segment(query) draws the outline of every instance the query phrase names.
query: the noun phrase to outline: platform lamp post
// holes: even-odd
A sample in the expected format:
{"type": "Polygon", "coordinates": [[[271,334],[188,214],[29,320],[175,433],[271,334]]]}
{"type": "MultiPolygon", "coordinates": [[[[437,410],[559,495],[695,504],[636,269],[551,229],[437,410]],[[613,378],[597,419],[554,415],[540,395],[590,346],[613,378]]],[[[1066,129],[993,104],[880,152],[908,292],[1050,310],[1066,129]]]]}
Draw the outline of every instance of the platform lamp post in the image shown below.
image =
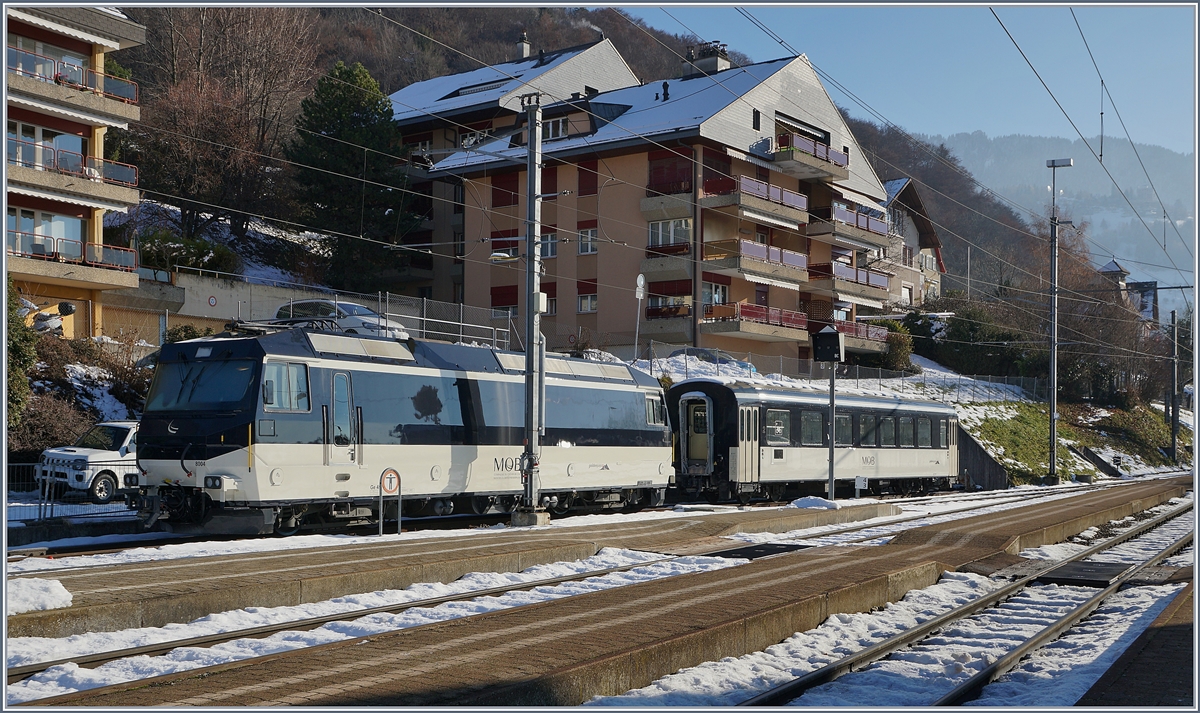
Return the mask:
{"type": "Polygon", "coordinates": [[[1057,421],[1059,417],[1057,409],[1058,303],[1058,232],[1060,223],[1056,210],[1056,169],[1074,166],[1072,158],[1046,160],[1046,165],[1052,172],[1051,199],[1050,274],[1050,303],[1051,325],[1049,363],[1049,409],[1050,413],[1049,432],[1049,471],[1046,481],[1048,485],[1056,485],[1060,482],[1057,470],[1057,421]]]}
{"type": "Polygon", "coordinates": [[[829,398],[830,416],[828,432],[829,442],[828,485],[828,500],[835,501],[835,466],[836,416],[835,384],[837,363],[844,361],[844,334],[830,324],[812,336],[814,361],[827,362],[830,370],[829,398]]]}

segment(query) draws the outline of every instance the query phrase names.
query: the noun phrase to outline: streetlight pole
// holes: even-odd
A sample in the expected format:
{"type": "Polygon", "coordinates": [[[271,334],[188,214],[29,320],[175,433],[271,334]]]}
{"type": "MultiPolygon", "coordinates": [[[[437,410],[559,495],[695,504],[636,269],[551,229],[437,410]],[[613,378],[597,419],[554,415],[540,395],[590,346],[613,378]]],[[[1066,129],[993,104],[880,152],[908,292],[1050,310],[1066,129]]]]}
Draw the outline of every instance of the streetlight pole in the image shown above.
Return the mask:
{"type": "Polygon", "coordinates": [[[1046,160],[1046,166],[1052,169],[1052,190],[1050,257],[1050,297],[1051,325],[1049,363],[1049,406],[1050,414],[1049,437],[1049,471],[1046,484],[1054,485],[1060,483],[1057,471],[1057,373],[1058,329],[1058,234],[1059,222],[1056,210],[1056,169],[1060,167],[1069,167],[1073,165],[1073,158],[1046,160]]]}
{"type": "Polygon", "coordinates": [[[521,460],[521,474],[523,489],[522,502],[513,512],[511,523],[516,526],[548,524],[549,514],[540,506],[537,482],[539,473],[541,408],[540,375],[541,360],[538,353],[541,348],[540,317],[541,310],[540,279],[541,265],[540,242],[541,172],[541,116],[540,95],[533,93],[521,97],[526,113],[526,125],[528,130],[526,246],[525,381],[524,451],[521,460]]]}

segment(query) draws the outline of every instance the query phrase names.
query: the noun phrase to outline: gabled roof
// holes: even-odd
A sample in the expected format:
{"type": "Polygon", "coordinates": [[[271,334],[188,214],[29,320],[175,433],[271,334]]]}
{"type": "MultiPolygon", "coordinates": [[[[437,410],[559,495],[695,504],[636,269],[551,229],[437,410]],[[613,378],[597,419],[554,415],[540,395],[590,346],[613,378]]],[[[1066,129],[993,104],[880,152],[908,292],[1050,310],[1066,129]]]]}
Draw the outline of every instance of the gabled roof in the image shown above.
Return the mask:
{"type": "Polygon", "coordinates": [[[549,52],[541,52],[522,59],[413,83],[389,95],[393,105],[394,120],[402,124],[431,118],[431,114],[441,118],[474,110],[493,108],[519,109],[521,95],[539,91],[549,94],[555,99],[564,99],[574,92],[583,92],[585,83],[601,91],[637,83],[637,79],[607,38],[591,43],[549,52]],[[588,65],[598,65],[601,71],[593,67],[590,74],[585,71],[572,72],[570,76],[556,76],[557,71],[577,60],[588,65]]]}
{"type": "Polygon", "coordinates": [[[920,248],[940,249],[942,246],[934,225],[930,218],[917,189],[916,183],[909,177],[893,179],[884,182],[884,187],[887,192],[887,199],[885,206],[890,209],[894,205],[901,208],[910,215],[917,228],[920,248]]]}
{"type": "Polygon", "coordinates": [[[1114,259],[1099,269],[1098,272],[1102,274],[1111,274],[1118,273],[1123,276],[1128,276],[1130,273],[1114,259]]]}

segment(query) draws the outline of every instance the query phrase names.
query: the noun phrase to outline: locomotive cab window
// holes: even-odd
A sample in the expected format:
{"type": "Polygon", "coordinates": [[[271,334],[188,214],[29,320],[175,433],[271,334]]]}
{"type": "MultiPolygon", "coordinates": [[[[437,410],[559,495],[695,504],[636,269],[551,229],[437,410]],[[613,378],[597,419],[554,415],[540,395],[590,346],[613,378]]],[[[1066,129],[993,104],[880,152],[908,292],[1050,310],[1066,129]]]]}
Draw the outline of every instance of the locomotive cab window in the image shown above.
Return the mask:
{"type": "Polygon", "coordinates": [[[790,414],[787,410],[767,409],[765,416],[765,436],[767,445],[790,445],[790,414]]]}
{"type": "Polygon", "coordinates": [[[824,444],[824,432],[823,415],[818,412],[806,412],[801,413],[801,444],[807,446],[819,446],[824,444]]]}
{"type": "Polygon", "coordinates": [[[646,417],[647,423],[651,425],[663,425],[665,422],[665,414],[663,407],[662,400],[657,396],[646,395],[645,399],[646,417]]]}
{"type": "Polygon", "coordinates": [[[836,445],[841,446],[853,446],[852,423],[851,416],[839,414],[835,419],[835,433],[836,445]]]}
{"type": "Polygon", "coordinates": [[[878,430],[880,447],[896,447],[895,417],[880,417],[878,430]]]}
{"type": "Polygon", "coordinates": [[[865,447],[874,447],[877,445],[876,424],[875,415],[861,414],[859,417],[860,446],[865,447]]]}
{"type": "Polygon", "coordinates": [[[917,446],[923,448],[928,448],[932,447],[932,432],[930,418],[917,418],[917,446]]]}
{"type": "Polygon", "coordinates": [[[291,411],[308,412],[310,408],[307,365],[300,363],[268,362],[263,367],[262,396],[264,409],[271,411],[291,411]]]}
{"type": "Polygon", "coordinates": [[[898,438],[900,447],[908,447],[910,448],[914,446],[913,429],[913,417],[900,417],[898,421],[898,438]]]}
{"type": "Polygon", "coordinates": [[[948,428],[946,419],[938,419],[939,440],[938,447],[944,449],[949,447],[948,438],[948,428]]]}

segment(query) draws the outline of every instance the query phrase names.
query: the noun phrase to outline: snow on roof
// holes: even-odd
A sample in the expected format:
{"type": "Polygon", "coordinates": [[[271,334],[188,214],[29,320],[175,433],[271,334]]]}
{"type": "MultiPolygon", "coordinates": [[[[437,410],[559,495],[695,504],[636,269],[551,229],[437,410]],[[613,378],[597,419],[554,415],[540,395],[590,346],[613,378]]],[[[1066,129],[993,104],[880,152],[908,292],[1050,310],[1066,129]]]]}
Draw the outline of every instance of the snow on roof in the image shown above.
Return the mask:
{"type": "Polygon", "coordinates": [[[906,177],[884,181],[884,187],[887,194],[885,205],[890,205],[893,201],[912,179],[906,177]]]}
{"type": "MultiPolygon", "coordinates": [[[[545,154],[556,154],[578,149],[591,150],[602,145],[640,139],[657,140],[670,134],[698,132],[702,124],[796,59],[788,58],[723,71],[716,75],[670,80],[610,91],[597,95],[592,103],[627,108],[617,116],[593,133],[542,143],[545,154]],[[663,84],[667,85],[669,99],[662,101],[663,84]]],[[[435,165],[434,171],[462,169],[509,162],[500,157],[471,152],[461,152],[452,155],[435,165]]],[[[521,163],[525,162],[526,148],[522,146],[509,148],[509,139],[505,138],[480,146],[481,150],[508,156],[521,163]]]]}
{"type": "Polygon", "coordinates": [[[1120,273],[1123,275],[1129,275],[1130,273],[1114,259],[1099,269],[1099,273],[1120,273]]]}
{"type": "Polygon", "coordinates": [[[447,111],[497,104],[510,92],[517,91],[523,93],[537,90],[536,85],[530,86],[536,79],[596,45],[597,42],[528,57],[514,61],[484,67],[471,71],[439,77],[411,84],[390,95],[393,104],[394,120],[400,122],[427,117],[431,111],[443,116],[447,111]]]}

